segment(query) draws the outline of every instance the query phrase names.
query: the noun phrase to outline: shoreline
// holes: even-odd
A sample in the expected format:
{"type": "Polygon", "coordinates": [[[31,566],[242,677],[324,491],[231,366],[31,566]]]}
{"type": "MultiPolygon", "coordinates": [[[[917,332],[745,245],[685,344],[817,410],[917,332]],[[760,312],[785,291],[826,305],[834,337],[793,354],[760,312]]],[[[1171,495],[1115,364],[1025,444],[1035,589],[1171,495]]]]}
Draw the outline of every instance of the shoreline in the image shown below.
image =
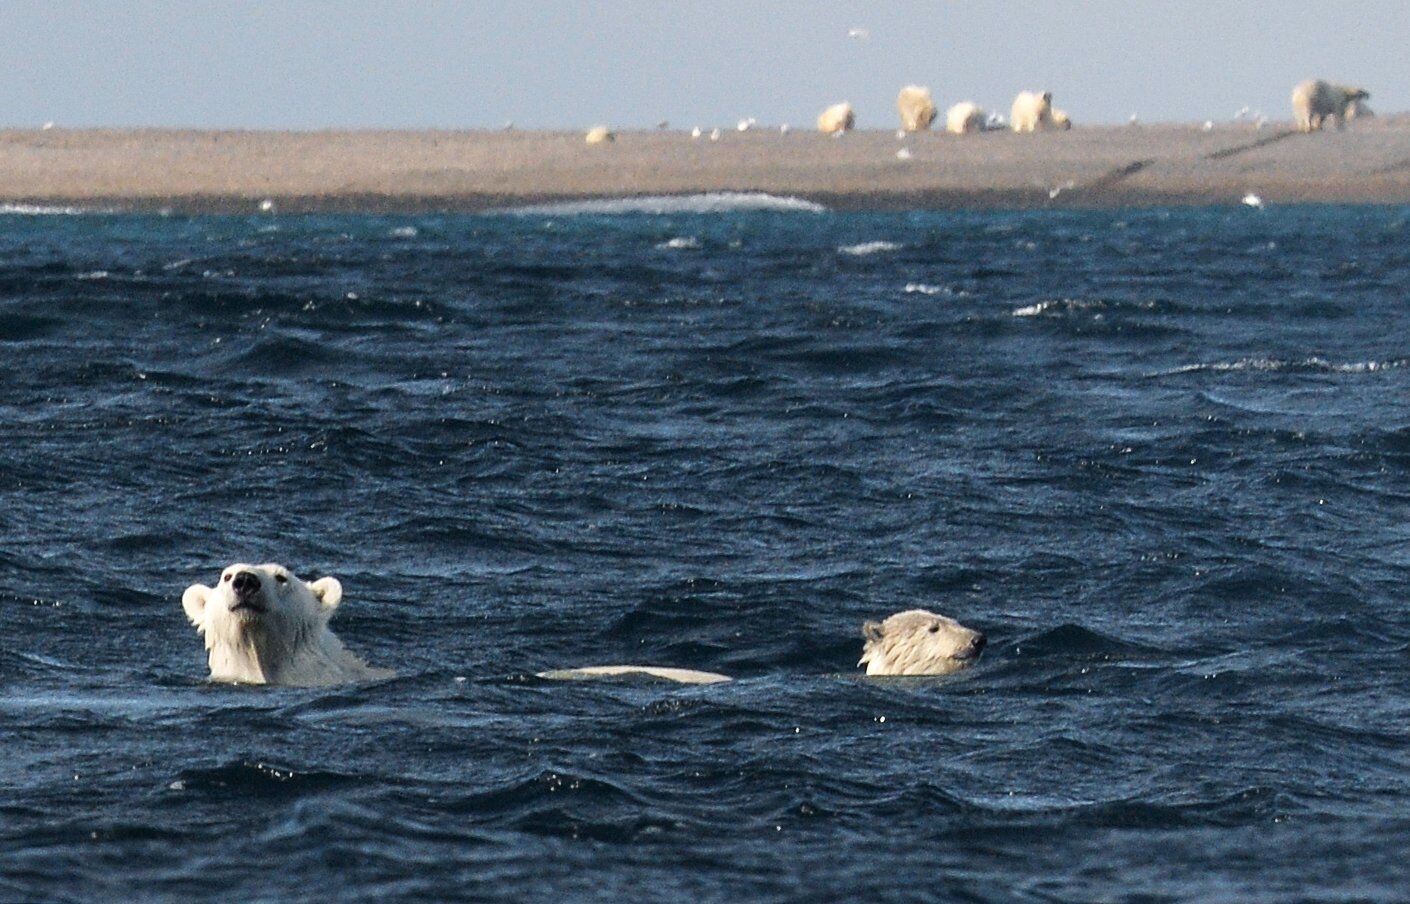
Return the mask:
{"type": "Polygon", "coordinates": [[[131,212],[258,214],[260,202],[270,198],[278,213],[365,213],[410,214],[485,212],[538,204],[647,196],[749,191],[802,199],[842,211],[961,210],[1233,205],[1251,191],[1270,204],[1329,203],[1410,204],[1410,116],[1355,122],[1346,132],[1296,133],[1283,123],[1261,128],[1226,122],[1207,132],[1193,124],[1094,126],[1031,135],[997,132],[960,136],[931,132],[897,138],[893,131],[867,129],[836,138],[800,130],[786,135],[768,129],[723,133],[717,143],[679,130],[624,132],[611,145],[587,146],[580,132],[478,131],[352,131],[274,132],[131,129],[77,130],[0,130],[0,204],[131,212]],[[912,156],[896,159],[903,145],[912,156]]]}

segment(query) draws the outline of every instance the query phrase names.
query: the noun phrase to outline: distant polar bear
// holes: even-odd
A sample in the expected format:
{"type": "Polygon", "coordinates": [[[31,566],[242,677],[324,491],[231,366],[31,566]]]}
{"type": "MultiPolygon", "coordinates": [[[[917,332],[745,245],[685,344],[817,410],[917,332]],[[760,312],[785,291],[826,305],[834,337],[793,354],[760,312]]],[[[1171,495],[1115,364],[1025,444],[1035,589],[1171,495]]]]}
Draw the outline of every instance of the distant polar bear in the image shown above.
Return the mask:
{"type": "Polygon", "coordinates": [[[969,101],[964,101],[951,106],[947,111],[946,124],[947,131],[954,134],[967,134],[983,131],[987,128],[988,114],[976,104],[969,101]]]}
{"type": "Polygon", "coordinates": [[[614,142],[616,136],[608,127],[599,125],[591,128],[585,135],[585,142],[590,145],[594,145],[614,142]]]}
{"type": "Polygon", "coordinates": [[[1038,92],[1023,91],[1017,95],[1011,107],[1010,126],[1014,132],[1031,132],[1054,128],[1051,103],[1053,96],[1051,92],[1038,92]]]}
{"type": "Polygon", "coordinates": [[[836,134],[848,131],[855,127],[855,116],[851,103],[843,102],[828,107],[818,116],[817,127],[820,132],[831,134],[836,134]]]}
{"type": "Polygon", "coordinates": [[[1065,111],[1058,109],[1053,109],[1051,115],[1051,120],[1052,128],[1059,130],[1069,130],[1073,127],[1069,116],[1065,111]]]}
{"type": "Polygon", "coordinates": [[[342,598],[341,584],[332,576],[306,583],[278,564],[253,565],[238,563],[225,568],[215,588],[194,584],[185,591],[182,600],[183,610],[204,639],[213,681],[298,686],[321,686],[394,677],[391,671],[371,668],[344,647],[326,625],[342,598]]]}
{"type": "Polygon", "coordinates": [[[912,84],[902,88],[898,95],[897,106],[902,129],[907,132],[914,132],[928,130],[936,118],[937,110],[929,88],[912,84]]]}
{"type": "Polygon", "coordinates": [[[1370,97],[1369,92],[1359,88],[1333,84],[1320,79],[1305,81],[1296,86],[1292,93],[1291,99],[1297,127],[1302,133],[1322,129],[1327,119],[1334,119],[1339,129],[1344,127],[1351,106],[1370,97]]]}
{"type": "Polygon", "coordinates": [[[953,619],[923,609],[914,609],[894,614],[881,622],[866,622],[863,627],[864,649],[859,665],[866,665],[868,676],[912,676],[949,674],[970,666],[978,659],[987,642],[985,635],[962,625],[953,619]]]}

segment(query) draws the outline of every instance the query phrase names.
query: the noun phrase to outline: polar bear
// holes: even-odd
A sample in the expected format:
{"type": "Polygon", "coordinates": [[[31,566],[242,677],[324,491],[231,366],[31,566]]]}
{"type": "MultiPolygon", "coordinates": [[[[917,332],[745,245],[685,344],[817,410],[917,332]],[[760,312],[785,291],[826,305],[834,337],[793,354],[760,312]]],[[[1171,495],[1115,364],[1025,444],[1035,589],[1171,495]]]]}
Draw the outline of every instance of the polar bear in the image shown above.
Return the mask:
{"type": "Polygon", "coordinates": [[[1338,129],[1344,128],[1349,107],[1370,97],[1369,92],[1359,88],[1333,84],[1320,79],[1305,81],[1296,86],[1292,93],[1291,99],[1297,127],[1302,133],[1321,129],[1328,118],[1336,119],[1338,129]]]}
{"type": "Polygon", "coordinates": [[[1010,126],[1014,132],[1031,132],[1053,128],[1051,103],[1053,96],[1051,92],[1038,92],[1022,91],[1016,97],[1011,107],[1010,126]]]}
{"type": "Polygon", "coordinates": [[[1070,116],[1064,111],[1059,109],[1053,109],[1051,115],[1051,128],[1058,130],[1070,130],[1072,127],[1070,116]]]}
{"type": "Polygon", "coordinates": [[[928,87],[911,84],[902,88],[898,94],[897,105],[902,129],[907,132],[914,132],[928,130],[936,118],[937,110],[928,87]]]}
{"type": "MultiPolygon", "coordinates": [[[[867,676],[912,676],[949,674],[970,666],[978,659],[987,642],[985,635],[962,625],[953,619],[925,610],[916,609],[897,613],[880,622],[867,622],[863,624],[864,650],[858,666],[867,665],[867,676]]],[[[731,681],[729,676],[711,672],[647,665],[607,665],[552,670],[537,673],[536,677],[551,680],[582,680],[598,678],[653,678],[687,684],[712,684],[731,681]]]]}
{"type": "Polygon", "coordinates": [[[956,134],[966,134],[984,131],[987,127],[988,117],[987,113],[976,104],[969,101],[964,101],[951,106],[947,111],[946,128],[948,132],[956,134]]]}
{"type": "Polygon", "coordinates": [[[987,642],[985,635],[962,625],[953,619],[922,609],[913,609],[893,614],[881,622],[868,621],[863,625],[864,651],[858,666],[866,665],[868,676],[909,676],[950,674],[970,666],[978,659],[987,642]]]}
{"type": "Polygon", "coordinates": [[[851,103],[843,102],[828,107],[818,116],[817,127],[820,132],[831,134],[837,134],[851,130],[855,127],[855,116],[851,103]]]}
{"type": "Polygon", "coordinates": [[[182,594],[183,610],[204,639],[213,681],[298,686],[321,686],[394,677],[391,671],[371,668],[344,647],[326,625],[343,596],[340,583],[332,576],[306,583],[279,564],[254,565],[238,563],[225,568],[215,588],[194,584],[182,594]]]}
{"type": "Polygon", "coordinates": [[[590,145],[594,145],[614,142],[616,137],[615,135],[608,127],[599,125],[591,128],[585,135],[585,142],[590,145]]]}

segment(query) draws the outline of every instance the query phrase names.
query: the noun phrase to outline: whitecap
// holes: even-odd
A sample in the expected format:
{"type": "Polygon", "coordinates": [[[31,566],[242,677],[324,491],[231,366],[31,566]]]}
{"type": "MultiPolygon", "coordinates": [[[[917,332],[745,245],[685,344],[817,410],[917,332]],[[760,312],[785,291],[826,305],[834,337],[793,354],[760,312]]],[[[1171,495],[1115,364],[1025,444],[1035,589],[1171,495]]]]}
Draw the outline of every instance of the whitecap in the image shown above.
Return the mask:
{"type": "Polygon", "coordinates": [[[416,238],[419,234],[419,230],[413,226],[402,226],[393,228],[389,232],[389,236],[397,238],[416,238]]]}
{"type": "Polygon", "coordinates": [[[1011,311],[1013,317],[1030,317],[1039,316],[1050,313],[1057,314],[1092,309],[1099,309],[1105,307],[1104,303],[1100,301],[1065,298],[1044,300],[1031,305],[1021,307],[1011,311]]]}
{"type": "Polygon", "coordinates": [[[701,247],[701,243],[697,238],[689,236],[678,236],[664,242],[658,243],[655,247],[662,250],[671,249],[697,249],[701,247]]]}
{"type": "Polygon", "coordinates": [[[1232,361],[1195,363],[1153,373],[1151,376],[1165,376],[1201,372],[1273,372],[1291,370],[1352,374],[1371,373],[1402,368],[1410,365],[1410,359],[1393,359],[1382,361],[1344,362],[1332,362],[1316,356],[1299,360],[1260,358],[1245,358],[1232,361]]]}
{"type": "Polygon", "coordinates": [[[100,280],[107,279],[110,275],[109,271],[105,270],[95,270],[92,271],[76,274],[74,279],[81,280],[100,280]]]}
{"type": "Polygon", "coordinates": [[[920,294],[930,296],[942,294],[951,294],[951,291],[947,287],[929,284],[919,283],[907,283],[904,288],[904,293],[909,294],[920,294]]]}
{"type": "Polygon", "coordinates": [[[840,246],[836,249],[839,253],[857,256],[863,256],[878,253],[899,250],[904,246],[898,243],[878,240],[850,245],[840,246]]]}
{"type": "Polygon", "coordinates": [[[641,214],[664,215],[671,214],[726,213],[744,211],[823,213],[828,209],[822,205],[793,196],[778,196],[760,192],[712,192],[697,194],[606,198],[532,205],[510,208],[500,212],[516,215],[552,215],[556,216],[641,214]]]}
{"type": "Polygon", "coordinates": [[[0,215],[77,215],[87,213],[100,213],[105,212],[100,210],[92,210],[76,207],[27,204],[19,203],[0,203],[0,215]]]}

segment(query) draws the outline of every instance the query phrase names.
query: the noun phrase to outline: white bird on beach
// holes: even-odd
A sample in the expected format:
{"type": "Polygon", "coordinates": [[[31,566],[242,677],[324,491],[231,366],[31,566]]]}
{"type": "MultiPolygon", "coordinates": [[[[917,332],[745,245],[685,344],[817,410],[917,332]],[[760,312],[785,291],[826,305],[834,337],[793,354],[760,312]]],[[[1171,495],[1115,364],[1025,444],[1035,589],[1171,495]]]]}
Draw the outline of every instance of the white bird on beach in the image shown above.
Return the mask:
{"type": "Polygon", "coordinates": [[[1207,132],[1213,131],[1214,127],[1214,123],[1210,120],[1206,120],[1202,127],[1202,131],[1207,132]]]}
{"type": "Polygon", "coordinates": [[[896,153],[896,158],[899,160],[906,161],[912,159],[912,152],[907,148],[902,146],[896,153]]]}
{"type": "Polygon", "coordinates": [[[780,126],[780,134],[786,135],[790,132],[790,128],[789,124],[785,123],[780,126]]]}
{"type": "Polygon", "coordinates": [[[260,211],[268,213],[275,211],[275,202],[269,198],[261,200],[259,207],[260,211]]]}
{"type": "Polygon", "coordinates": [[[1128,123],[1133,126],[1138,125],[1138,115],[1134,112],[1129,115],[1128,123]]]}
{"type": "Polygon", "coordinates": [[[898,129],[896,133],[896,138],[899,140],[904,140],[907,136],[907,132],[903,129],[898,129]]]}
{"type": "Polygon", "coordinates": [[[693,139],[697,139],[701,137],[703,133],[701,128],[697,126],[692,129],[691,136],[693,139]]]}
{"type": "Polygon", "coordinates": [[[47,121],[41,126],[41,130],[52,130],[55,126],[55,121],[47,121]]]}
{"type": "Polygon", "coordinates": [[[1261,210],[1265,207],[1264,203],[1260,196],[1252,192],[1247,192],[1241,200],[1244,205],[1261,210]]]}
{"type": "Polygon", "coordinates": [[[709,141],[716,142],[720,140],[722,133],[719,128],[713,128],[709,135],[709,141]]]}
{"type": "Polygon", "coordinates": [[[742,132],[748,131],[750,129],[756,124],[757,120],[752,117],[740,119],[737,124],[737,131],[742,132]]]}
{"type": "Polygon", "coordinates": [[[864,41],[869,39],[870,34],[868,29],[860,27],[851,27],[846,34],[849,39],[861,40],[864,41]]]}

